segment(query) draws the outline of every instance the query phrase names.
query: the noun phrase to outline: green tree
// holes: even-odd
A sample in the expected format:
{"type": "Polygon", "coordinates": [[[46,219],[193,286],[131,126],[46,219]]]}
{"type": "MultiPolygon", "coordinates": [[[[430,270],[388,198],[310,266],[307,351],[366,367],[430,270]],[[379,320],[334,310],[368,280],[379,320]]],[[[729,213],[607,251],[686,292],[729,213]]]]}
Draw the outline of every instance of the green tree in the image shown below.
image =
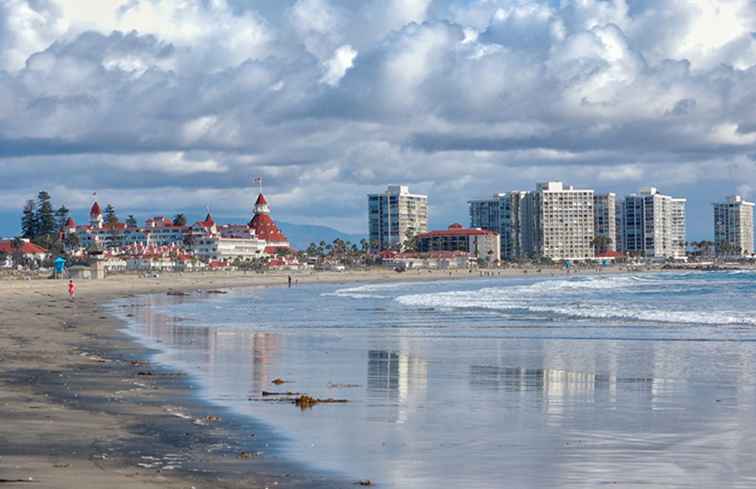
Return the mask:
{"type": "Polygon", "coordinates": [[[411,251],[417,251],[418,243],[415,234],[412,229],[407,229],[404,242],[402,242],[401,247],[402,250],[413,252],[411,251]]]}
{"type": "Polygon", "coordinates": [[[138,224],[136,219],[134,215],[129,215],[126,220],[126,226],[130,228],[134,228],[138,227],[138,224]]]}
{"type": "Polygon", "coordinates": [[[120,223],[114,208],[111,204],[108,204],[105,209],[104,214],[104,221],[106,224],[113,225],[120,223]]]}
{"type": "Polygon", "coordinates": [[[23,209],[21,221],[22,231],[22,237],[28,239],[33,239],[37,234],[36,207],[36,203],[32,200],[27,200],[27,201],[23,209]]]}
{"type": "Polygon", "coordinates": [[[310,243],[306,250],[306,254],[311,257],[318,256],[319,254],[318,250],[318,246],[314,243],[310,243]]]}
{"type": "Polygon", "coordinates": [[[187,219],[184,213],[179,213],[174,216],[173,220],[173,224],[177,226],[186,226],[187,222],[187,219]]]}
{"type": "Polygon", "coordinates": [[[37,232],[35,237],[40,238],[48,237],[56,232],[56,224],[55,215],[51,201],[50,195],[45,191],[41,191],[38,195],[37,202],[37,213],[36,217],[37,225],[37,232]]]}
{"type": "Polygon", "coordinates": [[[601,235],[596,235],[591,241],[591,245],[593,246],[596,253],[605,253],[609,248],[613,242],[611,238],[607,236],[601,235]]]}
{"type": "Polygon", "coordinates": [[[64,206],[66,205],[61,205],[55,212],[56,230],[59,232],[63,230],[67,221],[69,217],[70,211],[64,206]]]}
{"type": "Polygon", "coordinates": [[[74,233],[75,234],[69,234],[65,236],[64,241],[65,248],[68,250],[74,250],[80,248],[80,241],[78,235],[74,233]]]}

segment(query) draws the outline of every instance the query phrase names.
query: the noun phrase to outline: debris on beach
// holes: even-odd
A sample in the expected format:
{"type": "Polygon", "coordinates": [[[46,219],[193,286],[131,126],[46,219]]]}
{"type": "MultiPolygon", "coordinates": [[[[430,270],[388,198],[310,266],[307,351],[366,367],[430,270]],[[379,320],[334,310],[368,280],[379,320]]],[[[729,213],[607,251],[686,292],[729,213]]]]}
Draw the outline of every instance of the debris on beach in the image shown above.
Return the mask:
{"type": "Polygon", "coordinates": [[[364,486],[372,486],[373,484],[371,480],[365,479],[366,480],[362,480],[355,482],[355,485],[364,486]]]}
{"type": "Polygon", "coordinates": [[[222,419],[220,416],[210,415],[209,415],[205,418],[208,423],[218,422],[222,419]]]}
{"type": "Polygon", "coordinates": [[[107,363],[109,360],[106,359],[97,355],[88,353],[83,351],[80,355],[80,356],[92,361],[99,363],[107,363]]]}
{"type": "Polygon", "coordinates": [[[301,393],[293,392],[278,392],[262,391],[262,393],[261,393],[263,397],[270,396],[299,396],[303,395],[301,393]]]}
{"type": "Polygon", "coordinates": [[[276,378],[271,382],[276,385],[280,385],[286,383],[287,383],[287,381],[281,378],[276,378]]]}
{"type": "Polygon", "coordinates": [[[209,294],[225,294],[229,293],[227,291],[219,290],[208,290],[204,293],[209,294]]]}
{"type": "Polygon", "coordinates": [[[303,410],[311,409],[313,407],[317,404],[335,404],[348,403],[349,401],[345,399],[322,399],[314,398],[310,396],[306,395],[302,395],[292,401],[296,406],[303,410]]]}
{"type": "Polygon", "coordinates": [[[251,459],[257,457],[257,454],[255,453],[250,452],[242,451],[239,456],[240,459],[244,460],[251,459]]]}
{"type": "Polygon", "coordinates": [[[136,374],[139,376],[153,376],[153,373],[150,371],[141,371],[136,374]]]}
{"type": "Polygon", "coordinates": [[[146,362],[138,360],[133,360],[128,363],[132,366],[145,366],[147,365],[146,362]]]}
{"type": "Polygon", "coordinates": [[[185,296],[189,295],[188,293],[181,291],[170,291],[166,292],[166,295],[171,296],[185,296]]]}

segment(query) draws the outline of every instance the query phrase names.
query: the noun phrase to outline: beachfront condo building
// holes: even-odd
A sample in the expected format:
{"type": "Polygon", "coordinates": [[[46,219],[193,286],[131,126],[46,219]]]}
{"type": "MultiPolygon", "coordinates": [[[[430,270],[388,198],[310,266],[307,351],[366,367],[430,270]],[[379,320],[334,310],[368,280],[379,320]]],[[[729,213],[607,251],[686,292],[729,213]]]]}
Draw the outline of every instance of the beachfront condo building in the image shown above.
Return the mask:
{"type": "Polygon", "coordinates": [[[594,258],[593,244],[595,223],[593,190],[580,190],[570,186],[566,186],[559,182],[548,182],[537,185],[536,191],[518,191],[496,194],[490,199],[469,201],[471,227],[492,230],[500,234],[502,260],[510,260],[545,257],[556,260],[581,260],[594,258]]]}
{"type": "Polygon", "coordinates": [[[494,194],[491,199],[476,200],[468,201],[470,216],[470,227],[492,231],[498,233],[500,237],[500,255],[502,259],[513,260],[522,256],[521,215],[522,204],[528,192],[513,191],[513,192],[494,194]]]}
{"type": "Polygon", "coordinates": [[[528,194],[521,208],[521,240],[525,245],[523,251],[527,256],[549,258],[553,260],[582,260],[595,258],[593,245],[595,233],[594,222],[594,191],[566,186],[561,182],[547,182],[538,184],[535,191],[528,194]]]}
{"type": "Polygon", "coordinates": [[[377,251],[395,248],[401,248],[407,240],[428,230],[428,196],[419,194],[411,194],[407,186],[401,185],[389,185],[385,192],[368,195],[368,221],[370,246],[373,251],[377,251]]]}
{"type": "Polygon", "coordinates": [[[617,251],[617,225],[616,194],[612,193],[606,193],[604,194],[594,194],[594,251],[597,256],[607,255],[617,251]]]}
{"type": "Polygon", "coordinates": [[[754,242],[753,233],[753,203],[745,201],[741,196],[729,196],[724,202],[713,204],[714,210],[714,231],[716,252],[720,255],[736,255],[747,256],[752,255],[754,242]]]}
{"type": "Polygon", "coordinates": [[[686,216],[687,198],[671,198],[671,236],[672,258],[685,258],[687,255],[686,228],[686,216]]]}
{"type": "Polygon", "coordinates": [[[686,254],[686,199],[673,197],[659,193],[655,187],[641,188],[639,193],[626,196],[623,203],[621,220],[622,224],[622,250],[630,255],[649,258],[683,258],[686,254]]]}

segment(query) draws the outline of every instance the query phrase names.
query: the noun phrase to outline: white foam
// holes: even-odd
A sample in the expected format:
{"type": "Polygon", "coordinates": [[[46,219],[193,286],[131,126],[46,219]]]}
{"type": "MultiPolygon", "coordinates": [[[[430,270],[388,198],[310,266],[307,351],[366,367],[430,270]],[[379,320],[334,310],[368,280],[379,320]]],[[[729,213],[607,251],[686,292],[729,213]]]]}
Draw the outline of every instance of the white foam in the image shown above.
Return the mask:
{"type": "Polygon", "coordinates": [[[361,299],[368,298],[385,298],[389,296],[380,294],[380,292],[391,289],[395,289],[401,287],[406,287],[411,285],[415,285],[414,283],[407,282],[403,283],[370,284],[355,287],[351,287],[337,290],[333,292],[324,293],[320,296],[330,296],[361,299]]]}
{"type": "Polygon", "coordinates": [[[716,304],[696,303],[675,303],[676,294],[695,291],[712,286],[710,281],[700,279],[668,280],[664,277],[610,276],[604,277],[581,277],[573,279],[540,281],[526,286],[490,287],[477,290],[422,294],[403,295],[395,299],[402,305],[415,308],[432,308],[444,310],[463,309],[482,309],[506,312],[522,311],[576,318],[593,319],[619,319],[661,323],[723,325],[756,325],[756,317],[748,311],[734,310],[717,310],[716,304]],[[657,294],[661,297],[670,297],[671,301],[649,303],[646,294],[657,294]]]}

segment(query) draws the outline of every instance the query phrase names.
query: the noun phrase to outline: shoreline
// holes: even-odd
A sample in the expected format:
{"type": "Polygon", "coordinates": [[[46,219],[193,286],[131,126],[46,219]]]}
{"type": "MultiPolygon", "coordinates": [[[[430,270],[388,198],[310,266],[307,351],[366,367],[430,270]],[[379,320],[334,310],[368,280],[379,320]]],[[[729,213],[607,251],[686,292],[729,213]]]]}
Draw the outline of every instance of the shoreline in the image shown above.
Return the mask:
{"type": "MultiPolygon", "coordinates": [[[[273,442],[262,423],[240,418],[198,399],[186,374],[149,363],[153,353],[124,331],[126,325],[107,311],[107,305],[116,299],[159,293],[181,293],[243,287],[286,287],[286,274],[165,274],[158,279],[116,275],[100,282],[79,282],[79,296],[73,304],[66,297],[65,280],[0,281],[0,313],[4,319],[0,344],[0,416],[13,422],[0,427],[0,480],[34,482],[37,487],[93,488],[115,483],[118,487],[189,487],[200,484],[206,487],[348,487],[356,483],[324,475],[274,456],[266,458],[264,448],[273,442]]],[[[542,277],[596,274],[594,270],[566,273],[550,269],[527,273],[512,269],[487,277],[465,271],[403,272],[323,272],[312,274],[290,274],[302,285],[313,283],[364,283],[544,276],[542,277]]],[[[621,270],[607,270],[600,274],[627,273],[621,270]]]]}

